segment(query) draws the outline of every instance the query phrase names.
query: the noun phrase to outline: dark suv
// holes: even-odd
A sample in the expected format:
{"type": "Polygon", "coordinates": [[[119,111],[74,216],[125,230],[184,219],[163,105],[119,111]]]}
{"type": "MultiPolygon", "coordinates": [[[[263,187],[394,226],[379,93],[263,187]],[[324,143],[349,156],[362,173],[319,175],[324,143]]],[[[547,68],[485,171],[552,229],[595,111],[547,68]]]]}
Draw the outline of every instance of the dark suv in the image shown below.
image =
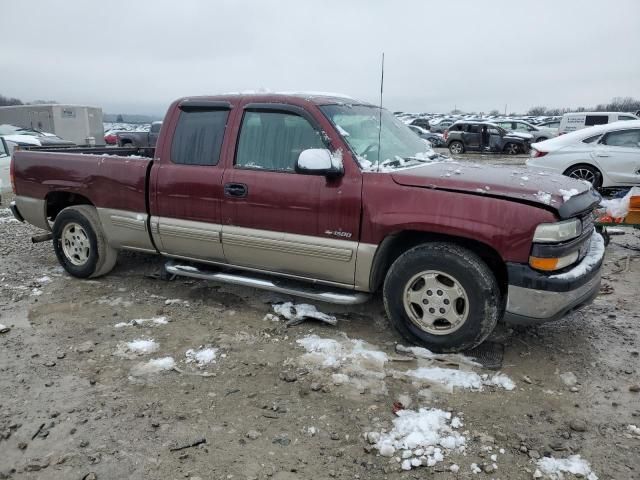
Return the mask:
{"type": "Polygon", "coordinates": [[[459,121],[450,126],[444,135],[446,144],[452,154],[460,154],[466,151],[501,152],[509,154],[528,153],[530,146],[530,142],[533,137],[529,134],[517,132],[508,132],[495,124],[491,123],[472,121],[459,121]]]}

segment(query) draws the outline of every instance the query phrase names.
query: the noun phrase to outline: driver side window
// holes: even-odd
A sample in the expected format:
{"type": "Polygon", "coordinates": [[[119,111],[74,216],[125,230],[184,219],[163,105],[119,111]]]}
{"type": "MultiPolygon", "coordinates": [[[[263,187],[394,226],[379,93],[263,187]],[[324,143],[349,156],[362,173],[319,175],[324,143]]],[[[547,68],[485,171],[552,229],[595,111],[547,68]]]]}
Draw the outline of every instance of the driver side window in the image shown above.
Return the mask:
{"type": "Polygon", "coordinates": [[[290,113],[267,111],[246,111],[243,118],[237,149],[235,165],[240,168],[259,169],[273,171],[294,172],[298,157],[303,150],[310,149],[325,148],[320,135],[306,119],[300,116],[290,113]]]}
{"type": "Polygon", "coordinates": [[[9,153],[5,144],[5,141],[2,139],[0,139],[0,157],[4,157],[9,155],[9,153]]]}

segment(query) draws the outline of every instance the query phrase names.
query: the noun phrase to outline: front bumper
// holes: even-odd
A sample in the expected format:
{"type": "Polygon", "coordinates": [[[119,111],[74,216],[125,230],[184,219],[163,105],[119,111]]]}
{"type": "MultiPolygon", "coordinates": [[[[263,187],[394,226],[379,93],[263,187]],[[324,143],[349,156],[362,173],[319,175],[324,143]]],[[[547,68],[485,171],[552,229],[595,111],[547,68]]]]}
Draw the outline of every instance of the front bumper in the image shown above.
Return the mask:
{"type": "Polygon", "coordinates": [[[507,305],[504,319],[506,323],[521,325],[532,325],[556,320],[563,317],[567,314],[588,304],[596,297],[600,289],[601,273],[601,268],[604,257],[604,241],[599,234],[594,233],[591,242],[589,252],[581,262],[565,273],[557,275],[545,275],[523,264],[508,264],[509,284],[507,305]]]}

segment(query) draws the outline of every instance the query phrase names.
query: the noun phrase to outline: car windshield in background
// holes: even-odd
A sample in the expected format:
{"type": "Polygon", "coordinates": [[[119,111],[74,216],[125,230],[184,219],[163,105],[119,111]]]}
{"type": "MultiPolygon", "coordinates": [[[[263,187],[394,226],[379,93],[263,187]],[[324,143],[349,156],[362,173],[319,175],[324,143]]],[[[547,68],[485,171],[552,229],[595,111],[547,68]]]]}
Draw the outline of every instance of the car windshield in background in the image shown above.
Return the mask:
{"type": "Polygon", "coordinates": [[[429,146],[408,127],[388,111],[374,106],[358,105],[325,105],[320,108],[338,130],[356,155],[361,167],[365,170],[372,170],[378,167],[385,170],[405,167],[433,160],[439,157],[429,146]],[[380,124],[382,129],[379,136],[380,124]]]}

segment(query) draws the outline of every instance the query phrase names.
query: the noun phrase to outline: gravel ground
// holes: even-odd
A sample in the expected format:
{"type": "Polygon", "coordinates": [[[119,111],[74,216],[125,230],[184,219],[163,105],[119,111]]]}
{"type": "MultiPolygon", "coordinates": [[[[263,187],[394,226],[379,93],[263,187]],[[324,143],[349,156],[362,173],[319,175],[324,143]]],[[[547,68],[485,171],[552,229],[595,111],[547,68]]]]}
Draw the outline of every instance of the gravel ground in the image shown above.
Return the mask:
{"type": "Polygon", "coordinates": [[[393,352],[400,338],[388,328],[379,297],[356,309],[317,304],[321,311],[337,316],[337,327],[311,320],[289,328],[265,314],[274,312],[270,304],[288,300],[269,293],[184,279],[169,281],[156,279],[163,262],[159,257],[123,253],[111,275],[86,282],[68,277],[58,266],[50,243],[30,244],[35,228],[12,221],[6,206],[0,207],[0,323],[10,328],[0,335],[0,478],[23,479],[182,479],[229,479],[422,478],[431,474],[438,479],[532,479],[540,456],[563,458],[579,453],[600,479],[640,479],[640,438],[628,425],[640,425],[639,314],[640,257],[634,249],[640,246],[637,230],[614,238],[607,251],[602,293],[591,306],[559,322],[525,330],[498,329],[492,340],[505,346],[503,372],[516,383],[514,391],[488,385],[480,391],[442,389],[435,384],[408,381],[403,373],[422,364],[393,352]],[[407,408],[438,408],[461,416],[463,425],[458,429],[467,439],[466,452],[453,451],[435,465],[404,472],[396,459],[379,456],[362,434],[391,428],[393,403],[399,401],[407,408]],[[349,372],[356,383],[335,375],[343,370],[318,369],[296,341],[310,334],[338,340],[361,339],[393,358],[381,369],[371,361],[371,377],[358,377],[358,371],[349,372]],[[186,351],[203,346],[217,348],[215,363],[200,366],[187,362],[186,351]],[[151,374],[145,361],[171,356],[178,368],[151,374]],[[157,351],[137,354],[126,349],[126,342],[152,339],[157,343],[157,351]],[[166,324],[145,323],[115,329],[114,324],[164,316],[166,324]],[[481,472],[471,472],[474,462],[481,472]]]}

